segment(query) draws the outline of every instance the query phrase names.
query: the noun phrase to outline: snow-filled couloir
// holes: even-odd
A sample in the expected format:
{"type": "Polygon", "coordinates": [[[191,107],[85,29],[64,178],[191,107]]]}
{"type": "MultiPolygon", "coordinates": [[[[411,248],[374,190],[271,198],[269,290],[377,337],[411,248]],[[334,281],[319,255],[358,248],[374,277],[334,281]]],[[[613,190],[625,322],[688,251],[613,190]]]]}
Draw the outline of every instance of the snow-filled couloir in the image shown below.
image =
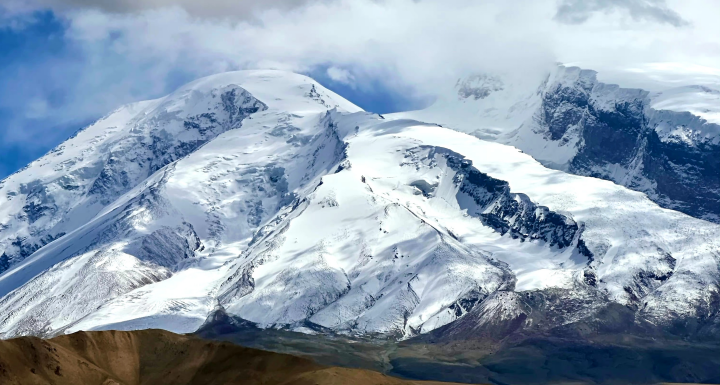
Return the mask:
{"type": "Polygon", "coordinates": [[[632,307],[639,318],[662,324],[689,317],[713,318],[717,305],[720,226],[660,207],[643,194],[610,182],[551,169],[511,146],[487,141],[447,128],[406,119],[388,119],[363,111],[305,76],[277,71],[241,71],[212,76],[192,83],[165,98],[122,107],[3,182],[2,231],[5,267],[0,275],[0,337],[24,334],[49,335],[77,330],[159,328],[185,333],[197,329],[216,307],[261,326],[407,337],[439,328],[474,312],[500,320],[523,309],[512,301],[497,302],[509,295],[560,290],[569,302],[582,298],[585,306],[559,323],[590,315],[609,301],[632,307]]]}

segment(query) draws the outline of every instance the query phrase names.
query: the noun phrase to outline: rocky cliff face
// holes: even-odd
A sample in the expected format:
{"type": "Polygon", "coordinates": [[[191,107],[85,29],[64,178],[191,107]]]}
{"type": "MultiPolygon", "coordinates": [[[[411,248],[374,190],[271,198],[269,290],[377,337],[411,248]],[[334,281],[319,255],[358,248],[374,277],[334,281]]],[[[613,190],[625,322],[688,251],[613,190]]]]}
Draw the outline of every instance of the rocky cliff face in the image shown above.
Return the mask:
{"type": "Polygon", "coordinates": [[[512,193],[508,182],[493,178],[473,167],[472,162],[461,155],[446,149],[439,148],[432,151],[442,154],[445,158],[448,166],[457,172],[454,181],[459,187],[459,194],[464,194],[471,198],[477,206],[467,209],[480,217],[484,224],[498,231],[503,235],[508,234],[514,239],[527,240],[540,240],[545,242],[551,247],[557,247],[561,249],[571,246],[577,247],[579,252],[591,261],[593,256],[584,243],[581,236],[584,225],[576,223],[571,217],[553,212],[546,207],[535,205],[527,195],[512,193]]]}
{"type": "Polygon", "coordinates": [[[720,126],[688,113],[652,108],[652,99],[648,92],[637,89],[627,89],[599,82],[595,71],[561,67],[540,92],[540,107],[531,120],[516,132],[509,142],[519,144],[520,148],[547,164],[576,174],[602,178],[645,193],[654,201],[664,207],[680,211],[696,217],[716,222],[720,220],[720,126]],[[523,135],[551,143],[566,153],[565,158],[555,159],[540,149],[543,145],[516,138],[523,135]]]}

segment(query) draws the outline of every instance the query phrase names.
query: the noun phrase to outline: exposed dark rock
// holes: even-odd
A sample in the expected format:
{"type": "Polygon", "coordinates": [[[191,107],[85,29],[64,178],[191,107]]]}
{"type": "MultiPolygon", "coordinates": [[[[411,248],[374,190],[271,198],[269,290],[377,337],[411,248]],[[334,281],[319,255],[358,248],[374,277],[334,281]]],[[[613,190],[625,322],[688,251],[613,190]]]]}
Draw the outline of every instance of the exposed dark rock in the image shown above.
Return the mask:
{"type": "Polygon", "coordinates": [[[480,290],[473,290],[464,296],[449,306],[449,307],[454,313],[457,318],[459,318],[465,314],[470,311],[478,304],[484,300],[487,296],[487,294],[480,290]]]}
{"type": "Polygon", "coordinates": [[[10,265],[10,259],[5,252],[0,257],[0,274],[9,269],[10,265]]]}
{"type": "Polygon", "coordinates": [[[693,137],[691,141],[671,137],[662,138],[656,128],[663,125],[678,124],[689,121],[699,126],[710,124],[699,118],[691,119],[687,112],[657,111],[651,109],[647,91],[624,89],[598,82],[595,71],[572,69],[567,70],[579,72],[573,82],[555,84],[543,93],[541,110],[537,116],[541,126],[546,128],[546,140],[565,142],[578,138],[578,152],[566,166],[571,173],[605,179],[648,194],[649,198],[665,208],[675,209],[699,218],[720,222],[720,143],[693,137]]]}
{"type": "Polygon", "coordinates": [[[477,207],[464,207],[470,213],[479,217],[485,225],[490,226],[503,235],[507,234],[516,239],[523,240],[540,240],[547,242],[549,246],[563,248],[575,246],[581,254],[587,257],[590,262],[593,256],[581,238],[584,225],[576,223],[573,219],[565,215],[556,213],[544,206],[540,206],[532,202],[525,194],[511,193],[509,183],[493,178],[472,166],[472,162],[461,155],[447,149],[435,147],[429,147],[429,158],[443,156],[446,160],[448,167],[457,172],[454,178],[455,183],[459,185],[459,193],[469,196],[475,203],[477,207]]]}
{"type": "Polygon", "coordinates": [[[16,238],[10,243],[16,250],[12,253],[8,254],[8,249],[0,257],[0,274],[7,270],[16,263],[23,260],[42,247],[59,238],[65,235],[65,233],[59,233],[55,235],[48,234],[42,238],[39,239],[39,243],[30,243],[24,238],[16,238]]]}
{"type": "Polygon", "coordinates": [[[47,188],[40,180],[36,180],[31,183],[20,185],[20,194],[26,194],[25,203],[22,210],[29,223],[33,223],[45,216],[54,214],[57,210],[52,196],[47,193],[47,188]]]}

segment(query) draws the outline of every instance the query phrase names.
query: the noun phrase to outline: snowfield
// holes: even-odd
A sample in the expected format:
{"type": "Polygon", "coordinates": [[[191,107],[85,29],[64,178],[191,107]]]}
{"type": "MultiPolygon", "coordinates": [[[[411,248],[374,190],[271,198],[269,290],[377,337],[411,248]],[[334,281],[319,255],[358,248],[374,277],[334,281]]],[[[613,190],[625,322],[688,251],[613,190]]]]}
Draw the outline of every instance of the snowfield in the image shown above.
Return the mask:
{"type": "MultiPolygon", "coordinates": [[[[612,301],[635,308],[637,316],[658,324],[711,314],[720,283],[720,225],[658,206],[645,194],[602,179],[575,175],[545,166],[528,154],[502,142],[512,125],[531,118],[540,99],[523,98],[517,117],[488,112],[465,117],[465,126],[447,128],[395,115],[387,119],[364,111],[305,76],[277,71],[242,71],[216,75],[193,82],[165,98],[124,106],[4,181],[0,193],[0,246],[5,247],[0,272],[0,338],[27,334],[50,335],[81,330],[160,328],[182,333],[195,331],[217,307],[262,326],[306,330],[328,330],[352,334],[382,334],[403,338],[431,331],[461,318],[474,309],[487,319],[506,320],[523,310],[511,293],[563,289],[569,298],[594,298],[591,309],[612,301]],[[479,115],[491,123],[479,135],[468,122],[479,115]]],[[[499,80],[480,76],[459,85],[468,99],[481,100],[505,89],[499,80]]],[[[492,108],[512,107],[506,94],[492,108]]],[[[555,148],[547,148],[562,161],[569,157],[555,148]]],[[[439,112],[431,109],[416,116],[430,116],[439,112]]]]}

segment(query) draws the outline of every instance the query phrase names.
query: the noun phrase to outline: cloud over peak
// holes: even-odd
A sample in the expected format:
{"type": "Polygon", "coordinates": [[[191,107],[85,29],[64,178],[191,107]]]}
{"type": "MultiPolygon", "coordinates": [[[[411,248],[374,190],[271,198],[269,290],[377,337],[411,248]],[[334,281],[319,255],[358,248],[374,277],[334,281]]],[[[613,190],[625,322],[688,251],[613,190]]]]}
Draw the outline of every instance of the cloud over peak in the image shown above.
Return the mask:
{"type": "MultiPolygon", "coordinates": [[[[518,73],[533,77],[560,62],[571,62],[588,68],[623,67],[638,63],[675,61],[720,68],[720,26],[715,19],[720,12],[720,1],[712,0],[243,0],[0,0],[0,27],[21,34],[44,16],[53,18],[57,28],[28,46],[32,63],[16,59],[16,53],[0,64],[0,111],[14,119],[0,117],[0,139],[19,141],[27,137],[38,137],[46,121],[66,125],[101,115],[123,103],[160,96],[190,79],[227,70],[268,68],[289,70],[313,75],[344,89],[360,92],[378,90],[414,103],[428,100],[469,73],[518,73]]],[[[384,95],[375,95],[372,100],[380,100],[384,95]]]]}

